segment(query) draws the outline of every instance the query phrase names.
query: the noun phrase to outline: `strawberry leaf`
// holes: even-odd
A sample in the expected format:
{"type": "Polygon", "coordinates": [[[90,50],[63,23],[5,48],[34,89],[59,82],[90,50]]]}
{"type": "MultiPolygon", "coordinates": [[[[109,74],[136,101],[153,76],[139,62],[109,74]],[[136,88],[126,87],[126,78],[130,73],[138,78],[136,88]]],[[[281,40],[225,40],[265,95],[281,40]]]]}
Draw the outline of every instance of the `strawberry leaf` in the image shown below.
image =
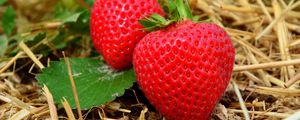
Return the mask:
{"type": "Polygon", "coordinates": [[[167,22],[167,20],[165,18],[158,14],[155,13],[151,15],[151,18],[158,21],[158,22],[163,23],[167,22]]]}
{"type": "Polygon", "coordinates": [[[168,10],[170,13],[171,15],[172,13],[176,8],[176,4],[170,0],[166,0],[168,5],[168,10]]]}
{"type": "Polygon", "coordinates": [[[16,24],[15,21],[16,13],[12,6],[9,6],[5,11],[2,17],[2,24],[3,30],[6,34],[8,36],[11,34],[16,24]]]}
{"type": "Polygon", "coordinates": [[[150,20],[138,20],[139,23],[145,27],[145,30],[150,31],[152,31],[156,26],[157,28],[157,23],[150,20]]]}
{"type": "Polygon", "coordinates": [[[151,18],[147,18],[144,20],[138,20],[139,23],[145,27],[143,28],[147,31],[152,31],[156,29],[163,28],[167,26],[173,22],[175,21],[171,20],[168,20],[164,18],[164,17],[160,15],[155,13],[156,14],[153,14],[149,17],[151,18]]]}
{"type": "Polygon", "coordinates": [[[90,6],[92,6],[95,1],[96,0],[85,0],[86,3],[90,6]]]}
{"type": "Polygon", "coordinates": [[[82,33],[89,34],[89,19],[90,13],[87,11],[83,11],[79,12],[74,14],[75,15],[70,16],[63,21],[65,26],[69,26],[67,27],[72,31],[70,32],[77,33],[82,33]]]}
{"type": "Polygon", "coordinates": [[[63,21],[64,23],[68,23],[77,22],[79,18],[84,12],[78,12],[80,13],[76,13],[71,16],[70,16],[63,21]]]}
{"type": "Polygon", "coordinates": [[[139,20],[139,22],[143,27],[144,25],[144,30],[148,31],[152,31],[164,28],[175,22],[182,21],[183,21],[187,19],[191,20],[195,22],[198,22],[199,17],[197,16],[193,16],[191,9],[187,0],[163,0],[165,1],[160,1],[162,7],[165,8],[165,12],[168,13],[166,17],[168,18],[164,18],[164,17],[160,15],[155,13],[153,14],[149,17],[142,20],[139,20]]]}
{"type": "Polygon", "coordinates": [[[193,17],[190,7],[188,3],[188,1],[184,0],[176,0],[175,2],[177,6],[178,7],[176,7],[179,14],[180,18],[184,19],[188,19],[192,20],[193,18],[193,17]]]}
{"type": "MultiPolygon", "coordinates": [[[[111,101],[115,99],[115,98],[124,94],[124,90],[132,86],[133,82],[135,82],[135,75],[132,69],[127,71],[117,72],[113,71],[106,65],[100,61],[87,58],[69,58],[70,62],[72,71],[73,78],[75,82],[77,94],[80,102],[81,108],[85,110],[111,101]]],[[[40,85],[45,85],[48,87],[54,98],[54,101],[60,106],[62,106],[61,101],[64,97],[67,99],[73,109],[76,108],[75,101],[72,92],[72,88],[70,83],[70,79],[68,75],[68,71],[66,63],[62,60],[58,62],[58,61],[51,62],[50,67],[43,69],[43,73],[38,75],[37,78],[40,85]]]]}

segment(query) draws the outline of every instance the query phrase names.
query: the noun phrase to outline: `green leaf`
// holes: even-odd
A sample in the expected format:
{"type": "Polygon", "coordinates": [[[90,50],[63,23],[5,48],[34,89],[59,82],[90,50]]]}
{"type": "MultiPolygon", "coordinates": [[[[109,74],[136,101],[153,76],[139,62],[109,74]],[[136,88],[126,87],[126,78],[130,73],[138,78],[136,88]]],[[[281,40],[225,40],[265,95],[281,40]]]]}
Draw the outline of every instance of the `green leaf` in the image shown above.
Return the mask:
{"type": "Polygon", "coordinates": [[[193,15],[188,1],[186,0],[184,0],[184,4],[185,8],[184,6],[186,13],[187,17],[185,17],[191,20],[193,20],[193,15]]]}
{"type": "Polygon", "coordinates": [[[144,26],[146,28],[151,27],[156,25],[158,23],[148,20],[138,20],[138,22],[144,26]]]}
{"type": "Polygon", "coordinates": [[[176,8],[176,4],[171,0],[166,0],[168,5],[166,6],[168,6],[169,14],[171,14],[176,8]]]}
{"type": "Polygon", "coordinates": [[[62,22],[66,23],[69,23],[78,21],[79,17],[85,12],[78,12],[80,13],[76,13],[71,16],[67,18],[62,22]]]}
{"type": "Polygon", "coordinates": [[[159,26],[156,26],[159,24],[155,23],[151,22],[153,21],[145,20],[138,20],[139,23],[143,26],[144,26],[144,30],[148,31],[152,31],[159,26]]]}
{"type": "Polygon", "coordinates": [[[160,15],[155,13],[150,16],[151,17],[146,18],[143,20],[139,20],[139,22],[143,27],[144,25],[144,30],[148,31],[152,31],[160,29],[166,27],[175,22],[182,21],[186,20],[187,19],[197,22],[199,18],[200,17],[193,17],[191,9],[187,0],[163,0],[161,1],[159,0],[159,2],[164,9],[166,13],[169,13],[166,15],[167,19],[160,15]]]}
{"type": "MultiPolygon", "coordinates": [[[[123,95],[125,90],[126,89],[130,88],[135,80],[135,75],[133,70],[124,71],[120,72],[116,72],[112,70],[106,65],[100,61],[87,58],[69,58],[70,61],[72,72],[73,77],[76,85],[76,89],[80,103],[82,109],[87,109],[104,104],[113,100],[117,97],[123,95]]],[[[70,104],[71,108],[76,108],[75,101],[72,92],[67,66],[64,60],[59,61],[51,62],[50,67],[43,69],[43,73],[38,75],[37,78],[40,85],[46,85],[49,89],[53,96],[55,102],[62,106],[61,101],[64,96],[70,104]]]]}
{"type": "Polygon", "coordinates": [[[4,13],[2,17],[2,25],[3,29],[6,34],[6,35],[10,35],[14,28],[16,23],[15,22],[16,13],[15,12],[12,6],[9,6],[4,13]]]}
{"type": "Polygon", "coordinates": [[[44,32],[40,32],[38,33],[33,33],[27,36],[23,37],[23,38],[26,43],[26,45],[28,45],[30,47],[38,43],[46,37],[46,33],[44,32]]]}
{"type": "Polygon", "coordinates": [[[167,22],[167,20],[165,18],[158,14],[155,13],[151,15],[151,18],[158,21],[162,23],[167,22]]]}
{"type": "Polygon", "coordinates": [[[1,37],[0,35],[0,57],[3,57],[7,49],[8,45],[8,41],[7,37],[2,35],[1,37]]]}
{"type": "Polygon", "coordinates": [[[86,3],[90,6],[92,6],[95,1],[96,0],[85,0],[86,3]]]}
{"type": "Polygon", "coordinates": [[[82,34],[83,33],[89,35],[89,27],[90,15],[89,11],[85,11],[87,10],[76,13],[73,15],[67,18],[64,22],[65,23],[64,25],[68,26],[69,30],[74,33],[78,33],[82,34]]]}
{"type": "Polygon", "coordinates": [[[144,30],[148,31],[152,31],[156,29],[163,28],[167,26],[173,22],[175,21],[173,20],[168,20],[161,16],[161,15],[155,13],[151,15],[150,18],[146,18],[145,20],[138,20],[139,23],[143,26],[144,26],[144,30]]]}
{"type": "Polygon", "coordinates": [[[183,3],[183,1],[181,0],[176,0],[175,3],[177,6],[177,10],[179,14],[182,18],[186,18],[186,14],[185,9],[183,3]]]}
{"type": "Polygon", "coordinates": [[[2,5],[6,2],[8,1],[6,0],[0,0],[0,5],[2,5]]]}
{"type": "Polygon", "coordinates": [[[186,18],[192,20],[193,18],[193,17],[189,4],[187,0],[176,0],[175,3],[177,7],[177,10],[180,16],[180,18],[186,18]]]}

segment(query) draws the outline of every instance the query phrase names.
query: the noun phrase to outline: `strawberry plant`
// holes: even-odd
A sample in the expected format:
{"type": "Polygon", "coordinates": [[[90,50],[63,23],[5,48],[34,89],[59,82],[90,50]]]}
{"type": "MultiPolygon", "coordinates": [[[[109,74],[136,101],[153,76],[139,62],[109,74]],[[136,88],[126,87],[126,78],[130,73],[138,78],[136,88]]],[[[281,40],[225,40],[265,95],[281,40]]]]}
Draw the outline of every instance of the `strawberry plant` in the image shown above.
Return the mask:
{"type": "Polygon", "coordinates": [[[139,21],[145,26],[147,30],[154,30],[158,28],[161,29],[148,34],[138,43],[135,49],[133,58],[134,68],[137,77],[137,81],[145,95],[149,100],[152,105],[166,117],[171,120],[205,120],[209,118],[215,106],[223,94],[230,80],[233,67],[235,52],[233,45],[229,37],[223,28],[211,23],[197,23],[192,20],[196,20],[192,15],[187,2],[182,2],[182,0],[169,1],[169,9],[170,17],[168,20],[156,14],[152,15],[149,19],[139,21]]]}
{"type": "Polygon", "coordinates": [[[13,30],[15,26],[15,22],[14,19],[16,16],[16,14],[13,8],[11,7],[13,6],[9,6],[6,10],[3,16],[5,19],[2,19],[2,25],[3,29],[6,34],[6,35],[10,35],[13,30]]]}
{"type": "Polygon", "coordinates": [[[0,119],[22,119],[26,120],[37,119],[49,119],[54,120],[61,119],[82,120],[86,119],[147,120],[228,120],[277,119],[296,120],[300,119],[299,112],[300,86],[299,82],[300,46],[299,16],[300,12],[300,1],[292,0],[147,0],[0,0],[0,119]],[[230,86],[226,88],[229,81],[231,75],[230,86]]]}
{"type": "MultiPolygon", "coordinates": [[[[81,4],[76,1],[63,0],[56,3],[52,14],[43,18],[34,15],[42,15],[43,11],[38,14],[25,16],[31,18],[36,18],[32,21],[41,21],[53,17],[53,19],[26,27],[14,20],[19,12],[15,12],[13,6],[7,7],[3,14],[2,27],[5,34],[0,36],[0,56],[4,57],[3,61],[15,55],[26,55],[35,54],[29,58],[35,62],[29,69],[26,57],[14,66],[20,67],[16,71],[27,67],[33,82],[37,79],[39,92],[41,87],[47,86],[53,98],[58,111],[63,107],[66,109],[63,102],[67,101],[71,109],[81,109],[77,111],[97,110],[98,115],[100,110],[108,110],[109,115],[114,116],[117,110],[122,111],[128,115],[131,110],[118,109],[127,106],[133,110],[143,108],[136,113],[143,115],[148,105],[152,104],[157,111],[149,107],[149,111],[160,112],[166,119],[209,119],[211,113],[227,86],[231,75],[234,57],[234,49],[228,34],[220,27],[211,23],[202,23],[198,21],[198,16],[194,17],[187,3],[180,0],[169,0],[161,1],[163,9],[156,0],[94,0],[80,0],[81,4]],[[110,105],[126,96],[129,96],[137,100],[130,99],[130,105],[125,105],[121,102],[112,110],[110,105]],[[67,59],[63,59],[62,52],[71,57],[67,65],[67,59]],[[135,94],[126,95],[125,91],[130,88],[135,94]],[[133,86],[137,79],[138,85],[133,86]],[[28,47],[26,52],[24,46],[28,47]],[[22,43],[23,47],[18,44],[22,43]]],[[[14,72],[15,68],[4,67],[0,64],[1,69],[4,68],[14,72]]],[[[74,116],[82,117],[79,113],[74,116]]],[[[39,105],[27,109],[34,109],[39,105]]],[[[63,117],[66,113],[60,113],[63,117]]]]}
{"type": "MultiPolygon", "coordinates": [[[[133,70],[126,71],[117,73],[112,70],[106,65],[102,61],[85,58],[83,59],[77,58],[71,58],[70,62],[72,70],[73,78],[75,82],[78,93],[80,104],[81,102],[81,109],[86,110],[106,103],[124,94],[124,89],[131,87],[135,77],[133,71],[133,70]]],[[[42,86],[47,85],[51,91],[54,96],[54,100],[57,102],[60,107],[62,107],[61,102],[63,98],[67,99],[72,109],[76,109],[76,105],[75,100],[72,93],[72,89],[68,74],[67,64],[63,60],[59,62],[57,61],[51,62],[50,67],[44,69],[42,74],[38,75],[37,78],[42,86]]]]}
{"type": "Polygon", "coordinates": [[[146,32],[141,30],[142,26],[138,22],[138,20],[155,13],[159,14],[163,14],[161,9],[158,3],[154,0],[96,0],[93,6],[91,13],[91,24],[90,22],[91,30],[91,36],[95,47],[98,51],[104,58],[105,61],[114,68],[118,70],[127,69],[132,66],[132,54],[135,46],[144,35],[146,35],[146,32]]]}

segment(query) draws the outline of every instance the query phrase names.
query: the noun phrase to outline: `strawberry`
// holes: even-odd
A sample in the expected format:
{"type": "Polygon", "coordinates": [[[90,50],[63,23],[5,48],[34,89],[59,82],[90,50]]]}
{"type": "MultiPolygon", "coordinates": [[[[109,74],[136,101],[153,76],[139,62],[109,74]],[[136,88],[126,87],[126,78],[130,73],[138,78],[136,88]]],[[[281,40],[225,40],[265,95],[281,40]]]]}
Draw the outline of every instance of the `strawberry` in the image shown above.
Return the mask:
{"type": "MultiPolygon", "coordinates": [[[[209,119],[214,108],[224,92],[229,82],[233,67],[235,52],[234,47],[229,36],[227,34],[221,27],[211,23],[197,23],[190,20],[189,21],[191,13],[184,11],[186,13],[184,17],[188,17],[188,19],[180,19],[181,21],[175,23],[171,23],[168,27],[162,29],[148,34],[137,44],[133,54],[133,64],[137,79],[138,84],[151,104],[169,120],[205,120],[209,119]]],[[[155,20],[167,22],[166,20],[160,17],[154,15],[149,23],[154,23],[155,20]]],[[[180,11],[183,3],[181,3],[177,6],[178,16],[173,18],[183,17],[182,11],[180,11]]],[[[186,4],[184,8],[188,8],[186,4]]],[[[146,24],[143,20],[142,24],[146,24]]]]}
{"type": "Polygon", "coordinates": [[[93,41],[94,46],[99,53],[103,55],[105,61],[114,68],[118,70],[126,69],[132,67],[132,56],[135,45],[139,42],[139,40],[145,36],[146,32],[141,30],[142,26],[138,23],[138,20],[143,18],[154,13],[163,14],[163,12],[156,0],[96,0],[93,6],[91,13],[90,20],[91,18],[90,25],[91,37],[93,41]]]}

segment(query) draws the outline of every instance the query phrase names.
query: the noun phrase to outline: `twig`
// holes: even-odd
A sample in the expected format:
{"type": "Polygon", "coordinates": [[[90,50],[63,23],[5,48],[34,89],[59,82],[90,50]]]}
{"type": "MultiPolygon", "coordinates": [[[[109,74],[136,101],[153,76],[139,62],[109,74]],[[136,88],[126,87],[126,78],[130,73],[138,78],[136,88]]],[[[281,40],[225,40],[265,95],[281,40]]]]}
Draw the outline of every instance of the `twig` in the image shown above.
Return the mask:
{"type": "Polygon", "coordinates": [[[280,61],[274,62],[264,63],[251,65],[237,66],[235,66],[233,71],[236,72],[244,71],[249,70],[263,69],[267,68],[271,68],[284,66],[293,65],[300,64],[300,59],[298,59],[294,60],[280,61]]]}
{"type": "Polygon", "coordinates": [[[34,107],[32,106],[31,106],[25,103],[21,100],[15,97],[13,97],[9,95],[5,96],[11,100],[11,103],[13,103],[20,108],[24,109],[29,110],[34,107]]]}
{"type": "Polygon", "coordinates": [[[260,34],[255,37],[256,40],[260,39],[260,38],[271,30],[275,24],[277,24],[278,21],[285,17],[286,14],[287,16],[287,12],[294,8],[298,5],[300,5],[300,1],[298,1],[298,2],[291,6],[286,8],[282,13],[269,24],[260,34]]]}
{"type": "Polygon", "coordinates": [[[41,69],[45,68],[45,67],[38,59],[33,53],[27,45],[22,41],[21,41],[19,45],[22,50],[23,48],[23,50],[32,60],[36,65],[37,63],[37,66],[41,69]]]}
{"type": "Polygon", "coordinates": [[[298,47],[300,44],[300,39],[295,40],[294,42],[290,43],[290,45],[288,46],[293,47],[299,48],[298,47]]]}
{"type": "MultiPolygon", "coordinates": [[[[290,116],[290,114],[284,113],[272,112],[258,111],[249,111],[249,113],[251,113],[261,115],[271,116],[272,117],[285,118],[289,116],[290,116]]],[[[226,109],[229,111],[238,113],[242,113],[244,111],[240,110],[232,109],[226,109]]]]}
{"type": "Polygon", "coordinates": [[[0,71],[0,74],[7,70],[18,58],[24,54],[24,52],[20,52],[12,58],[0,71]]]}
{"type": "Polygon", "coordinates": [[[7,102],[8,103],[12,101],[11,99],[7,97],[0,94],[0,100],[4,102],[7,102]]]}
{"type": "Polygon", "coordinates": [[[281,80],[269,74],[266,74],[267,79],[272,83],[282,88],[284,88],[284,84],[286,84],[281,80]]]}
{"type": "Polygon", "coordinates": [[[264,84],[263,80],[260,79],[250,72],[248,71],[243,71],[242,73],[246,75],[249,79],[255,82],[260,84],[264,84]]]}
{"type": "Polygon", "coordinates": [[[149,108],[145,107],[144,108],[141,112],[139,117],[138,120],[146,120],[145,117],[145,115],[148,111],[148,109],[149,108]]]}
{"type": "MultiPolygon", "coordinates": [[[[275,29],[276,34],[278,38],[279,49],[280,53],[281,60],[291,60],[291,57],[289,51],[288,44],[289,40],[287,30],[288,32],[288,29],[285,22],[285,19],[280,19],[277,24],[273,29],[275,29]]],[[[282,72],[281,73],[284,81],[287,81],[289,77],[292,77],[295,73],[294,66],[285,66],[281,68],[282,72]]],[[[277,1],[278,0],[274,0],[273,2],[272,0],[272,5],[274,9],[274,12],[275,18],[281,17],[282,12],[281,7],[277,1]]],[[[289,4],[289,8],[291,6],[294,0],[291,0],[289,4]]]]}
{"type": "Polygon", "coordinates": [[[63,53],[64,59],[66,63],[68,70],[68,72],[72,88],[73,95],[76,103],[78,115],[79,115],[79,120],[83,120],[82,112],[81,111],[79,99],[76,91],[76,87],[73,77],[71,69],[71,64],[70,66],[69,58],[66,57],[64,51],[63,53]]]}
{"type": "Polygon", "coordinates": [[[259,17],[254,17],[256,18],[252,18],[244,20],[237,21],[231,24],[234,26],[237,26],[242,25],[254,23],[259,21],[260,20],[262,19],[259,17]]]}
{"type": "MultiPolygon", "coordinates": [[[[262,69],[258,69],[257,71],[260,77],[264,82],[264,85],[267,86],[272,86],[269,80],[268,81],[266,74],[268,73],[265,73],[262,69]]],[[[250,61],[254,64],[259,64],[259,63],[255,57],[252,53],[253,52],[247,51],[249,52],[246,51],[248,55],[247,57],[249,58],[249,62],[250,61]]]]}
{"type": "Polygon", "coordinates": [[[50,115],[52,120],[58,120],[58,116],[56,107],[53,100],[53,97],[49,90],[47,86],[44,85],[43,89],[45,96],[46,96],[49,107],[50,115]]]}
{"type": "Polygon", "coordinates": [[[48,105],[43,105],[43,106],[36,108],[31,109],[30,112],[30,113],[35,114],[36,114],[42,111],[42,110],[46,110],[44,109],[48,108],[48,105]]]}
{"type": "Polygon", "coordinates": [[[267,9],[263,2],[261,1],[263,0],[257,0],[258,4],[261,6],[262,10],[267,17],[268,21],[270,21],[270,23],[273,19],[270,14],[267,10],[267,9]]]}
{"type": "Polygon", "coordinates": [[[232,85],[233,83],[234,90],[238,98],[240,105],[241,108],[243,112],[245,119],[246,120],[250,120],[249,112],[246,107],[243,99],[237,85],[234,81],[231,81],[232,85]]]}
{"type": "Polygon", "coordinates": [[[2,73],[1,72],[0,77],[13,76],[14,74],[14,72],[8,72],[6,73],[2,73]]]}
{"type": "Polygon", "coordinates": [[[134,89],[130,89],[133,91],[135,98],[137,102],[137,104],[140,104],[140,102],[138,98],[134,89]]]}
{"type": "Polygon", "coordinates": [[[28,29],[31,29],[31,31],[26,33],[23,33],[23,35],[27,35],[33,33],[31,32],[36,32],[41,30],[56,29],[63,25],[63,23],[61,22],[47,22],[45,23],[44,23],[32,26],[28,26],[28,29]]]}
{"type": "MultiPolygon", "coordinates": [[[[219,7],[221,7],[221,9],[235,12],[239,12],[246,13],[244,12],[250,13],[248,12],[252,13],[255,12],[259,13],[263,13],[263,11],[261,7],[256,5],[250,4],[250,7],[238,7],[233,5],[229,5],[223,4],[219,7]]],[[[290,11],[286,13],[287,15],[287,17],[294,18],[300,18],[300,12],[292,11],[290,11]]],[[[271,13],[274,13],[274,10],[272,8],[268,7],[266,7],[267,11],[271,13]]]]}
{"type": "Polygon", "coordinates": [[[47,115],[51,112],[48,110],[46,110],[37,114],[35,114],[31,117],[35,118],[39,118],[44,115],[47,115]]]}
{"type": "Polygon", "coordinates": [[[286,24],[289,30],[296,31],[294,32],[300,33],[300,26],[296,24],[286,22],[286,24]]]}
{"type": "MultiPolygon", "coordinates": [[[[287,6],[284,0],[279,0],[280,3],[283,7],[284,8],[288,7],[287,6]]],[[[291,3],[291,0],[290,1],[291,3]]]]}
{"type": "Polygon", "coordinates": [[[30,114],[30,111],[26,109],[22,109],[22,110],[18,112],[8,119],[9,120],[19,120],[23,119],[30,114]]]}
{"type": "Polygon", "coordinates": [[[101,110],[101,112],[99,110],[98,111],[99,116],[101,120],[106,119],[106,117],[104,109],[102,107],[98,108],[101,110]],[[102,112],[104,114],[102,115],[101,113],[102,112]]]}
{"type": "Polygon", "coordinates": [[[255,88],[247,87],[246,90],[249,91],[255,91],[257,93],[267,95],[282,96],[300,96],[300,90],[296,89],[292,89],[280,88],[276,88],[266,87],[256,86],[255,88]]]}
{"type": "Polygon", "coordinates": [[[199,0],[198,0],[196,6],[198,8],[202,10],[207,13],[209,17],[214,23],[220,25],[218,26],[224,27],[223,23],[219,20],[215,13],[211,8],[205,1],[199,0]]]}
{"type": "Polygon", "coordinates": [[[288,88],[298,81],[300,78],[300,72],[298,73],[293,77],[285,83],[285,87],[288,88]]]}
{"type": "Polygon", "coordinates": [[[68,119],[73,120],[75,120],[75,117],[71,108],[68,102],[64,97],[62,101],[61,101],[67,114],[68,118],[68,119]]]}
{"type": "Polygon", "coordinates": [[[246,48],[249,49],[249,50],[257,55],[263,59],[261,60],[264,60],[266,62],[272,62],[272,60],[268,57],[266,56],[268,55],[266,55],[261,51],[254,46],[248,42],[242,39],[243,40],[238,40],[238,39],[233,37],[232,39],[235,43],[236,42],[246,48]]]}

